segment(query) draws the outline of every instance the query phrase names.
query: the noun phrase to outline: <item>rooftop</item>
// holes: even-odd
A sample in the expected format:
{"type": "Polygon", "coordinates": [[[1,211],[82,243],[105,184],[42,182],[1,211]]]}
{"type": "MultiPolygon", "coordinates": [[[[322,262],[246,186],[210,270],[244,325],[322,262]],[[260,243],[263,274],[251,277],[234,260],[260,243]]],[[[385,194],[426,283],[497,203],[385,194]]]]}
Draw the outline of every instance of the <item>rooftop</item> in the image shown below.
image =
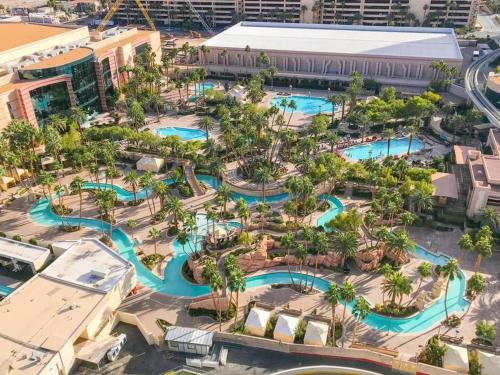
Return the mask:
{"type": "Polygon", "coordinates": [[[456,164],[461,165],[463,165],[467,163],[468,151],[472,151],[477,149],[474,147],[458,145],[454,145],[453,148],[453,152],[454,150],[456,164]]]}
{"type": "Polygon", "coordinates": [[[434,190],[433,194],[434,196],[451,198],[458,199],[458,188],[455,174],[436,172],[431,176],[433,187],[434,185],[434,190]]]}
{"type": "Polygon", "coordinates": [[[12,259],[16,259],[27,263],[31,263],[36,262],[38,258],[47,257],[50,253],[49,249],[40,247],[25,243],[12,240],[5,238],[0,238],[0,256],[4,256],[12,259]]]}
{"type": "Polygon", "coordinates": [[[453,29],[445,28],[386,27],[378,26],[303,24],[294,24],[265,22],[241,22],[202,43],[208,47],[213,47],[243,49],[247,46],[255,50],[292,51],[315,53],[346,54],[373,56],[386,56],[418,58],[463,60],[453,29]]]}
{"type": "Polygon", "coordinates": [[[209,331],[199,330],[192,328],[174,326],[167,329],[165,337],[165,341],[170,341],[201,345],[208,346],[212,346],[212,340],[214,333],[209,331]]]}
{"type": "Polygon", "coordinates": [[[43,69],[61,66],[65,65],[72,62],[77,61],[92,54],[92,49],[83,47],[75,48],[66,52],[57,55],[35,63],[28,66],[23,69],[24,70],[43,69]]]}
{"type": "Polygon", "coordinates": [[[0,23],[0,33],[3,37],[0,38],[0,52],[2,52],[27,44],[35,42],[62,34],[71,30],[71,29],[67,27],[48,25],[21,23],[0,23]]]}
{"type": "MultiPolygon", "coordinates": [[[[102,292],[107,292],[111,290],[133,266],[127,261],[101,242],[95,239],[86,239],[74,241],[73,245],[68,247],[68,241],[64,241],[64,244],[68,249],[60,256],[43,272],[46,276],[64,281],[73,284],[98,290],[102,292]]],[[[59,246],[56,242],[53,246],[59,246]]]]}

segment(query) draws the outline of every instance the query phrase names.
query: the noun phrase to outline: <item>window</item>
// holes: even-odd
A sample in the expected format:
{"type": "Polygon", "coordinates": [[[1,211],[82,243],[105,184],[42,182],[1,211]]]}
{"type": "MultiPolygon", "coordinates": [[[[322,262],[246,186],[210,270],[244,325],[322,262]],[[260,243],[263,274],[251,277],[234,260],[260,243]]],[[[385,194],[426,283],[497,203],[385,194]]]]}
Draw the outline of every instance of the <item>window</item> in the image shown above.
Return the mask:
{"type": "Polygon", "coordinates": [[[42,127],[50,115],[62,112],[68,110],[71,106],[70,98],[69,98],[66,81],[34,89],[30,93],[33,107],[37,121],[39,126],[42,127]]]}
{"type": "Polygon", "coordinates": [[[170,347],[173,348],[178,348],[178,343],[176,342],[170,341],[169,344],[170,347]]]}
{"type": "Polygon", "coordinates": [[[105,58],[101,63],[101,67],[103,76],[104,86],[105,90],[106,90],[113,85],[111,68],[110,67],[109,58],[105,58]]]}
{"type": "Polygon", "coordinates": [[[188,349],[190,349],[194,350],[196,348],[195,344],[191,344],[190,342],[187,346],[188,349]]]}

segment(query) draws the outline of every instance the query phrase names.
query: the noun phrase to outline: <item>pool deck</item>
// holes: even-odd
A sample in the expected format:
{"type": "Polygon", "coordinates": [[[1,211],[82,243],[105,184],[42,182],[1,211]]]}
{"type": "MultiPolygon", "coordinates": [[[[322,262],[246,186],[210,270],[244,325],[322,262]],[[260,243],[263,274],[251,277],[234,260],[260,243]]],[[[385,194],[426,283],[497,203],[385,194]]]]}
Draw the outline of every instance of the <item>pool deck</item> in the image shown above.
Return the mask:
{"type": "MultiPolygon", "coordinates": [[[[143,324],[152,332],[161,334],[155,322],[157,318],[162,318],[172,323],[216,330],[219,326],[207,317],[191,318],[187,313],[186,306],[189,300],[165,295],[151,291],[138,301],[127,306],[128,311],[136,313],[143,324]]],[[[27,213],[31,203],[23,196],[5,207],[0,213],[0,230],[12,234],[20,234],[25,240],[33,237],[49,242],[56,240],[77,239],[83,236],[100,236],[97,232],[86,229],[73,233],[61,233],[57,228],[45,227],[32,222],[27,213]]],[[[474,337],[474,323],[482,319],[498,323],[500,318],[497,313],[500,309],[500,281],[498,281],[498,269],[500,269],[500,256],[496,252],[493,257],[483,262],[481,271],[489,281],[487,292],[473,302],[460,327],[460,335],[465,337],[465,343],[474,337]]],[[[308,296],[301,295],[287,288],[275,289],[266,286],[250,289],[240,297],[240,307],[253,299],[279,306],[289,303],[291,308],[302,309],[304,314],[311,313],[315,308],[319,314],[331,317],[330,307],[324,301],[320,293],[308,296]]],[[[380,332],[361,325],[359,341],[386,346],[400,351],[405,358],[411,358],[432,332],[437,332],[437,328],[418,334],[400,334],[380,332]]],[[[427,228],[412,228],[409,231],[413,239],[422,246],[434,251],[439,250],[446,254],[457,257],[459,251],[456,243],[462,232],[456,228],[453,232],[440,232],[427,228]]],[[[118,223],[129,235],[130,231],[126,226],[126,221],[132,218],[137,220],[139,224],[134,233],[143,241],[138,248],[148,254],[153,253],[153,243],[146,237],[150,226],[148,205],[144,203],[137,207],[118,207],[115,212],[118,223]]],[[[372,303],[382,303],[380,291],[381,275],[362,273],[355,268],[348,279],[354,284],[358,292],[362,294],[372,303]]],[[[83,217],[98,217],[98,213],[91,197],[84,193],[83,217]]],[[[158,252],[165,255],[170,255],[172,238],[162,237],[159,243],[158,252]]],[[[410,263],[404,266],[405,272],[417,282],[416,269],[420,261],[413,258],[410,263]]],[[[464,271],[469,278],[475,260],[473,254],[467,254],[463,262],[464,271]]],[[[319,275],[332,278],[340,284],[347,277],[321,269],[319,275]]],[[[78,195],[65,197],[65,204],[74,209],[76,216],[78,211],[78,195]]],[[[348,340],[353,326],[353,320],[349,317],[347,324],[348,340]]],[[[196,204],[197,197],[184,200],[184,204],[196,204]]],[[[155,225],[163,231],[167,226],[166,221],[155,225]]],[[[431,280],[423,282],[424,290],[431,287],[431,280]]],[[[62,183],[69,183],[74,176],[65,176],[62,183]]],[[[272,271],[287,269],[286,267],[272,268],[272,271]]],[[[116,184],[126,187],[121,181],[117,180],[116,184]]],[[[229,324],[224,324],[224,330],[229,330],[229,324]]],[[[456,331],[452,330],[448,334],[454,336],[456,331]]],[[[339,306],[337,314],[341,315],[342,310],[339,306]]],[[[89,175],[83,174],[83,178],[87,179],[89,175]]],[[[349,201],[343,200],[344,205],[349,201]]],[[[160,205],[157,199],[156,206],[160,205]]]]}

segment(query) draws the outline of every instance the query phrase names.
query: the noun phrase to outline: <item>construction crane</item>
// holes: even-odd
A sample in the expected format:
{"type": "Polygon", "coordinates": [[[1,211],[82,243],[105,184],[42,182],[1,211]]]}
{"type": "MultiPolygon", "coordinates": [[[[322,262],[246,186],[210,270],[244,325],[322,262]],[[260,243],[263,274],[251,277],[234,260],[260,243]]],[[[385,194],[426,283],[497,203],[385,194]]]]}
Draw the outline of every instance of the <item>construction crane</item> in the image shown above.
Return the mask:
{"type": "MultiPolygon", "coordinates": [[[[123,0],[116,0],[111,7],[106,15],[97,28],[97,32],[102,32],[115,13],[118,8],[122,4],[123,0]]],[[[153,21],[142,4],[140,0],[134,0],[137,6],[140,10],[148,23],[150,27],[153,31],[157,31],[153,21]]]]}

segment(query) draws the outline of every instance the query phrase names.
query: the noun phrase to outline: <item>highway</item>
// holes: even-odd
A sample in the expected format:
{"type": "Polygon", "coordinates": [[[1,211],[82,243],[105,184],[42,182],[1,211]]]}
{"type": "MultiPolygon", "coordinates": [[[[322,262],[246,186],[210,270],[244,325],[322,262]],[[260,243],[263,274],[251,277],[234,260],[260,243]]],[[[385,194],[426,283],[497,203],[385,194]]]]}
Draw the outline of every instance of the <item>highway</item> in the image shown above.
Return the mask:
{"type": "Polygon", "coordinates": [[[480,111],[488,118],[490,122],[498,128],[500,128],[500,112],[486,97],[482,90],[483,85],[486,81],[486,77],[484,77],[488,71],[488,64],[497,57],[500,56],[500,48],[484,56],[471,64],[466,71],[464,79],[466,92],[471,100],[480,111]]]}

